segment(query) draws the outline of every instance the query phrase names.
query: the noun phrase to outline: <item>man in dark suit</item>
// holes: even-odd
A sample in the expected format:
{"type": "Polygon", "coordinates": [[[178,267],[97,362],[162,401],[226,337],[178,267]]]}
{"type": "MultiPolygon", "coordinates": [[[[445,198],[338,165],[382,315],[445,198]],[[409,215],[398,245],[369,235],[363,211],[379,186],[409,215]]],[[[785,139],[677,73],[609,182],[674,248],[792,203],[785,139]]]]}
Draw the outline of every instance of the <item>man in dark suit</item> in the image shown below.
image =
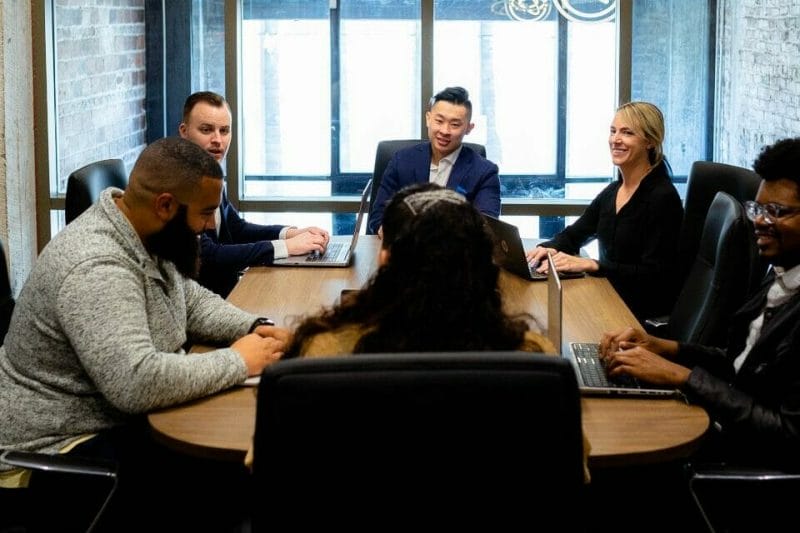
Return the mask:
{"type": "MultiPolygon", "coordinates": [[[[275,259],[317,251],[324,252],[329,240],[329,232],[317,227],[298,228],[293,226],[273,225],[262,225],[246,222],[228,200],[224,189],[221,204],[215,220],[215,228],[208,229],[201,235],[201,266],[198,280],[202,285],[224,297],[233,289],[242,271],[250,266],[271,264],[275,259]]],[[[225,157],[230,143],[232,118],[229,106],[225,99],[216,93],[204,91],[191,94],[185,102],[182,122],[179,127],[180,136],[202,147],[220,163],[225,157]]]]}
{"type": "Polygon", "coordinates": [[[396,152],[390,161],[381,179],[379,188],[369,216],[369,228],[372,233],[377,233],[382,221],[385,205],[394,193],[411,183],[434,182],[463,194],[480,212],[497,217],[500,213],[500,187],[497,166],[462,144],[464,136],[472,131],[474,125],[471,121],[472,107],[467,90],[460,87],[448,87],[432,97],[426,119],[429,141],[396,152]]]}
{"type": "Polygon", "coordinates": [[[754,222],[756,240],[760,253],[773,267],[759,291],[739,310],[732,320],[727,350],[680,343],[650,336],[636,327],[603,335],[601,348],[612,374],[629,374],[650,382],[681,388],[688,400],[705,408],[713,421],[714,430],[702,452],[703,458],[733,462],[738,464],[795,469],[800,465],[800,299],[800,138],[781,140],[764,148],[754,163],[754,170],[763,178],[755,202],[745,202],[748,217],[754,222]]]}

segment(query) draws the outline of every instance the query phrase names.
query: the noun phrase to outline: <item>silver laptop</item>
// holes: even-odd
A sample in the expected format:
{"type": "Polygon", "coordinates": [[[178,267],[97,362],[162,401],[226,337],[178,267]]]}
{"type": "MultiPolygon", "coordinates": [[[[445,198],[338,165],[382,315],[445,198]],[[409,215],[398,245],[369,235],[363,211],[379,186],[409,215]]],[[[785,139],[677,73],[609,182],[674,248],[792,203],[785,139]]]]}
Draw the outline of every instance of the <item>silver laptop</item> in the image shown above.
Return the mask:
{"type": "Polygon", "coordinates": [[[558,351],[573,364],[581,393],[587,395],[613,395],[639,397],[670,397],[678,395],[678,391],[674,389],[664,388],[641,382],[629,376],[620,377],[611,377],[606,374],[604,366],[599,357],[599,344],[590,342],[570,343],[568,350],[564,350],[562,335],[563,323],[563,292],[559,274],[554,267],[552,257],[548,252],[547,259],[549,263],[547,289],[548,296],[547,315],[547,335],[558,351]]]}
{"type": "Polygon", "coordinates": [[[274,260],[273,265],[277,266],[310,267],[348,267],[353,261],[356,246],[365,214],[368,208],[372,180],[370,178],[362,192],[360,204],[356,219],[354,232],[349,242],[345,241],[330,242],[324,254],[313,253],[288,257],[274,260]]]}
{"type": "MultiPolygon", "coordinates": [[[[517,226],[484,214],[485,219],[493,235],[495,244],[494,253],[494,260],[497,265],[525,279],[536,281],[543,281],[548,279],[547,273],[541,273],[536,271],[539,265],[530,265],[527,260],[523,242],[520,236],[517,226]]],[[[576,278],[585,276],[584,272],[561,272],[561,278],[576,278]]]]}

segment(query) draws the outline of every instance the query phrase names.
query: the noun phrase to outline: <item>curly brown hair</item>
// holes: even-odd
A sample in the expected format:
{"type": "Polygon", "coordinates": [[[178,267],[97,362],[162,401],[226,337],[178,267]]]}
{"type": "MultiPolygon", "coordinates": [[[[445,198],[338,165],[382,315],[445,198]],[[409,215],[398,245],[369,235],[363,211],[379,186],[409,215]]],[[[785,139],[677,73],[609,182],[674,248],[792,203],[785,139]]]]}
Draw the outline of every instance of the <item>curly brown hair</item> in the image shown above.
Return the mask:
{"type": "Polygon", "coordinates": [[[396,193],[387,205],[383,222],[383,248],[389,251],[390,259],[373,276],[364,288],[351,297],[317,315],[305,318],[296,329],[292,343],[285,357],[295,357],[302,353],[306,344],[314,335],[354,324],[365,331],[353,350],[360,353],[441,351],[514,350],[521,345],[528,326],[524,316],[510,317],[503,312],[498,282],[499,270],[492,260],[493,241],[482,215],[457,193],[431,183],[410,185],[396,193]]]}

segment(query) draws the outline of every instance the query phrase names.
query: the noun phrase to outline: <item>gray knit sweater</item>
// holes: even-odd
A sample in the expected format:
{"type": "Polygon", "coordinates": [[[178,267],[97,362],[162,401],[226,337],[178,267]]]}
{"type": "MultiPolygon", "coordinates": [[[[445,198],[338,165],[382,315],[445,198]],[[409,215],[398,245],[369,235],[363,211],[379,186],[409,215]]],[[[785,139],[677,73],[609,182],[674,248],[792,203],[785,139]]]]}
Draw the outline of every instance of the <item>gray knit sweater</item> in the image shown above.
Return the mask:
{"type": "Polygon", "coordinates": [[[245,363],[233,349],[225,348],[202,354],[182,354],[182,346],[193,341],[226,346],[247,332],[256,317],[239,309],[194,282],[181,276],[171,263],[152,259],[128,221],[112,200],[122,192],[108,188],[97,203],[52,239],[42,252],[19,298],[4,345],[0,350],[0,448],[55,452],[80,436],[121,424],[134,413],[141,413],[204,396],[244,381],[247,373],[245,363]]]}

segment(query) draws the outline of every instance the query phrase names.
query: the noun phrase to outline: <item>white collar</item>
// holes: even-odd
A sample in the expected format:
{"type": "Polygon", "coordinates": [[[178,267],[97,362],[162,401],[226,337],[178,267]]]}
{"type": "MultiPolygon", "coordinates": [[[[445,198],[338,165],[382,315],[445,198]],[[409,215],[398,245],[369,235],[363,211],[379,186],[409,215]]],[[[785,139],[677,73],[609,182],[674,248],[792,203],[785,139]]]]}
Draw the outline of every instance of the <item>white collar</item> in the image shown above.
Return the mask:
{"type": "Polygon", "coordinates": [[[463,147],[463,143],[454,151],[446,156],[442,157],[439,162],[441,165],[442,160],[446,160],[452,167],[454,165],[463,147]]]}
{"type": "Polygon", "coordinates": [[[787,270],[779,266],[773,266],[773,269],[777,278],[781,279],[781,283],[787,291],[797,291],[800,287],[800,264],[799,264],[787,270]]]}

